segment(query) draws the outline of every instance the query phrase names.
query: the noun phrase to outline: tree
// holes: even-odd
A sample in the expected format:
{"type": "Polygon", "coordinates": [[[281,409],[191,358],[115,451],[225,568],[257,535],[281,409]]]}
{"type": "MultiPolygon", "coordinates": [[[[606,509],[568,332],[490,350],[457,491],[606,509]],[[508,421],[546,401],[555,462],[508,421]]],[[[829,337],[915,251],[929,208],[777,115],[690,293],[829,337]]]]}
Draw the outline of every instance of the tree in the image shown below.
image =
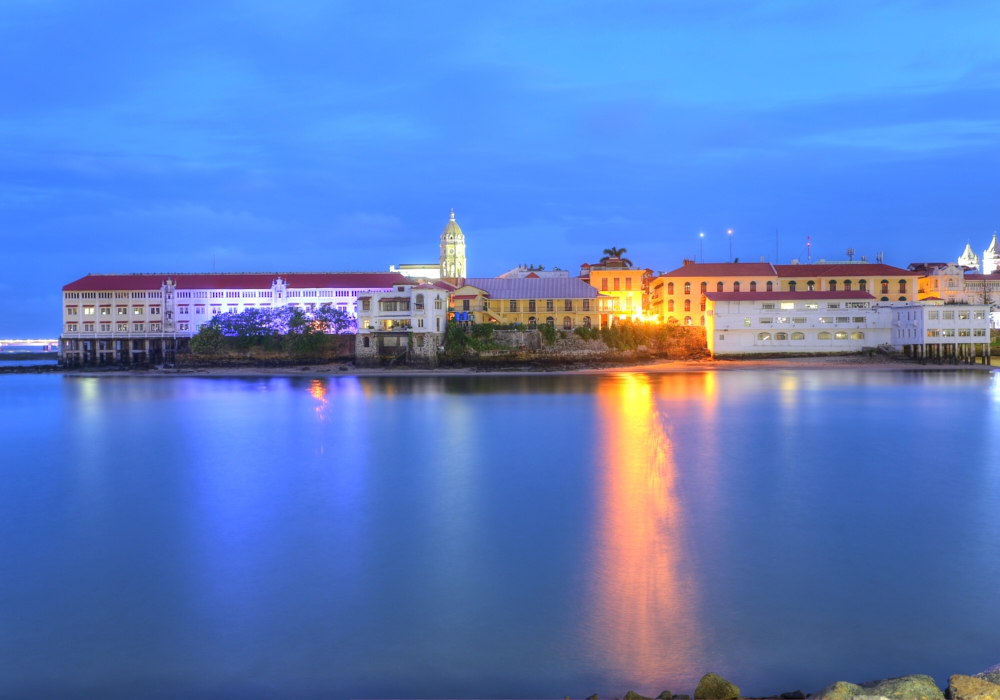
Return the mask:
{"type": "Polygon", "coordinates": [[[622,256],[627,252],[626,248],[611,247],[603,250],[604,255],[601,259],[601,262],[605,262],[612,258],[617,258],[627,267],[632,267],[633,265],[632,261],[622,256]]]}

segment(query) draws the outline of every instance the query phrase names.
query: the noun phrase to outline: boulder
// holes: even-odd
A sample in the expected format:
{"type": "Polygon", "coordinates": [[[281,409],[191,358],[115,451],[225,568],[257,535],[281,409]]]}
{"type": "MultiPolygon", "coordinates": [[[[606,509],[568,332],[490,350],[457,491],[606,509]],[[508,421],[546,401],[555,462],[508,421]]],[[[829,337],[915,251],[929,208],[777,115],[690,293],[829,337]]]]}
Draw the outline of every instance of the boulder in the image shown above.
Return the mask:
{"type": "Polygon", "coordinates": [[[665,690],[657,696],[656,700],[671,700],[675,697],[669,690],[665,690]]]}
{"type": "Polygon", "coordinates": [[[930,676],[919,674],[900,677],[873,681],[859,684],[863,692],[859,695],[885,697],[891,699],[922,700],[944,700],[944,694],[930,676]]]}
{"type": "Polygon", "coordinates": [[[624,696],[624,700],[651,700],[653,699],[642,696],[635,692],[630,690],[624,696]]]}
{"type": "Polygon", "coordinates": [[[740,696],[740,691],[738,687],[732,683],[714,673],[709,672],[700,681],[694,695],[695,700],[732,700],[740,696]]]}
{"type": "Polygon", "coordinates": [[[821,690],[814,696],[815,700],[847,700],[851,698],[863,696],[867,694],[860,686],[843,681],[839,681],[826,687],[821,690]]]}
{"type": "Polygon", "coordinates": [[[988,681],[982,678],[955,674],[949,680],[947,697],[959,700],[1000,700],[1000,685],[988,681]]]}
{"type": "Polygon", "coordinates": [[[982,679],[995,684],[1000,684],[1000,663],[980,673],[973,674],[973,677],[982,679]]]}

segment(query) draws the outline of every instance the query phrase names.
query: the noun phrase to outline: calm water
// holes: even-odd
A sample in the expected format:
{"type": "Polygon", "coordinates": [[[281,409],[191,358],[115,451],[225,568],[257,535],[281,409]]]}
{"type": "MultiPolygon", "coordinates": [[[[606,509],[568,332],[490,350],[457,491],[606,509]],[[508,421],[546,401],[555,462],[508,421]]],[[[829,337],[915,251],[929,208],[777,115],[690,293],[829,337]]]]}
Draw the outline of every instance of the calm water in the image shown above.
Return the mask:
{"type": "Polygon", "coordinates": [[[950,672],[977,672],[1000,660],[1000,382],[982,374],[802,371],[645,376],[418,379],[91,379],[11,375],[0,380],[0,698],[181,698],[550,697],[692,691],[701,674],[712,669],[732,679],[751,695],[919,672],[931,673],[942,685],[950,672]]]}

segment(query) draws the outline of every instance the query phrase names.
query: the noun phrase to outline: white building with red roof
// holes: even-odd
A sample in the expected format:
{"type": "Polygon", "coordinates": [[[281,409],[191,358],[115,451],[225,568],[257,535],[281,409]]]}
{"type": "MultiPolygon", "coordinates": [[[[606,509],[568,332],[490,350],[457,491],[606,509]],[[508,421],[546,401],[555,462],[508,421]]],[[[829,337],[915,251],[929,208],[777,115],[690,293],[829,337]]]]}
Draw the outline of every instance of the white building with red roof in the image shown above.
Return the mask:
{"type": "Polygon", "coordinates": [[[172,362],[177,352],[184,351],[190,338],[212,317],[222,313],[241,312],[251,308],[297,307],[307,312],[327,304],[356,318],[358,296],[391,291],[396,284],[411,284],[410,280],[396,273],[308,273],[138,274],[112,275],[90,274],[63,287],[62,327],[60,349],[64,362],[72,364],[102,364],[148,362],[172,362]]]}

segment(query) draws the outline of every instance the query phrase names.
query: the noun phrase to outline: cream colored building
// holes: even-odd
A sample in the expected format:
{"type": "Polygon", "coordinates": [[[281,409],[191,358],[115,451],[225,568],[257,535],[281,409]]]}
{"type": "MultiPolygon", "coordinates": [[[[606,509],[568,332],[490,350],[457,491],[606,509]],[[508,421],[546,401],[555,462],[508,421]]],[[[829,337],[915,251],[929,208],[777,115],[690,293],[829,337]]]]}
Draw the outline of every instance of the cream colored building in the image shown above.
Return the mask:
{"type": "Polygon", "coordinates": [[[440,238],[440,256],[439,260],[440,272],[440,277],[444,279],[453,279],[462,278],[467,275],[465,236],[455,219],[454,211],[452,208],[449,221],[445,227],[440,238]]]}

